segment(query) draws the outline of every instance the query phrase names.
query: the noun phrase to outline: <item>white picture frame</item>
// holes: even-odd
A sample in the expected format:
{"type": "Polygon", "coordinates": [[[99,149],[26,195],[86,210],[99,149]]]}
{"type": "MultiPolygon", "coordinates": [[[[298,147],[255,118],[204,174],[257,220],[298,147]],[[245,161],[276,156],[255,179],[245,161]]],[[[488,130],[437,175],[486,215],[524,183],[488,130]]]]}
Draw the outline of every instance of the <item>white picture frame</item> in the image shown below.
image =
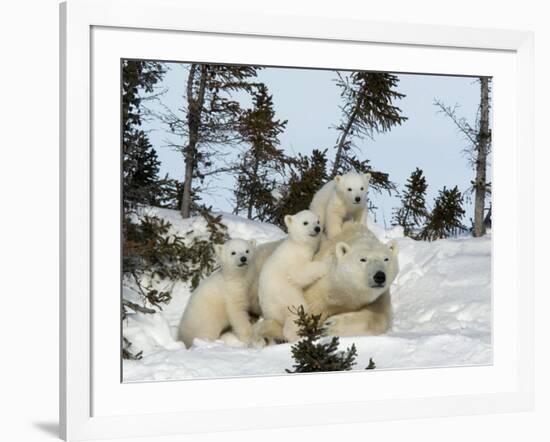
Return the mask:
{"type": "Polygon", "coordinates": [[[533,306],[534,230],[531,226],[534,212],[533,183],[533,35],[528,32],[477,29],[273,15],[245,15],[227,10],[191,9],[178,0],[71,0],[61,4],[61,98],[61,165],[60,386],[60,435],[67,440],[163,435],[183,433],[358,422],[373,420],[529,410],[533,405],[533,306]],[[108,156],[110,151],[93,149],[98,142],[113,144],[119,122],[108,118],[109,100],[119,101],[118,73],[109,70],[121,56],[181,60],[199,56],[188,52],[174,57],[174,47],[190,37],[200,51],[219,46],[219,62],[335,67],[365,67],[345,56],[350,44],[375,58],[378,68],[389,71],[495,75],[494,125],[494,215],[493,254],[494,360],[491,366],[247,378],[220,379],[138,384],[121,384],[118,359],[119,308],[96,310],[98,303],[114,301],[101,297],[105,284],[114,284],[118,277],[119,199],[113,189],[120,164],[108,156]],[[308,393],[308,402],[288,393],[298,388],[308,393]],[[318,54],[338,55],[323,62],[318,54]]]}

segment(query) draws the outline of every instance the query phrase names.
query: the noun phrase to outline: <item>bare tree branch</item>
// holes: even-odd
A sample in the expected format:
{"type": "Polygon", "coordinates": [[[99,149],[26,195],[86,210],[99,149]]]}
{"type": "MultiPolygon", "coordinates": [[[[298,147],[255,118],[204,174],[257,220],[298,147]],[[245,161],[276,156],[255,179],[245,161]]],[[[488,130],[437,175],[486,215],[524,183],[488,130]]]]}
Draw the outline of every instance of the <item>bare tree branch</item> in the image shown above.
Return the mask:
{"type": "Polygon", "coordinates": [[[127,307],[137,312],[145,313],[147,314],[151,314],[156,313],[156,310],[141,306],[128,300],[123,298],[122,300],[122,304],[127,307]]]}
{"type": "Polygon", "coordinates": [[[468,141],[475,145],[477,144],[477,140],[476,136],[477,132],[467,121],[466,119],[457,115],[458,103],[454,107],[446,106],[439,100],[435,99],[433,104],[439,108],[439,112],[444,114],[451,119],[456,126],[463,135],[467,137],[468,141]]]}

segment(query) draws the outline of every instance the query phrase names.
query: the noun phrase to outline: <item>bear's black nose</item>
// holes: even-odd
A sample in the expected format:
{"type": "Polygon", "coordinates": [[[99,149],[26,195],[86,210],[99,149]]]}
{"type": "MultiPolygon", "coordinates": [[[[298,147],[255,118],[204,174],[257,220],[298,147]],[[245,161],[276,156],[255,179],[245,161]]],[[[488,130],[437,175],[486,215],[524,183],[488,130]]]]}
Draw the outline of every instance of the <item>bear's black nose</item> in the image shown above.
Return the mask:
{"type": "Polygon", "coordinates": [[[240,259],[240,261],[244,263],[245,262],[247,261],[247,258],[244,256],[243,255],[240,259]]]}
{"type": "Polygon", "coordinates": [[[374,275],[373,280],[378,284],[382,284],[385,282],[386,278],[385,272],[379,271],[374,275]]]}
{"type": "Polygon", "coordinates": [[[315,230],[315,232],[319,233],[321,230],[322,229],[318,226],[316,226],[314,230],[315,230]]]}
{"type": "Polygon", "coordinates": [[[359,197],[355,197],[355,201],[358,202],[360,202],[361,198],[359,197]]]}

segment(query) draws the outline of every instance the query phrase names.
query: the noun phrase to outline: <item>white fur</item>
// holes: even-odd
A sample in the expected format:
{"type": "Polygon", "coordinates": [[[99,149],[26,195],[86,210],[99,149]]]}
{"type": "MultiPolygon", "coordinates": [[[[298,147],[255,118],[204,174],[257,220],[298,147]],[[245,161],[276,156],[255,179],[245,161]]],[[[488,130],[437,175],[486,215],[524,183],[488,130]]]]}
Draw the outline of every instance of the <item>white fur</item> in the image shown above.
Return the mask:
{"type": "Polygon", "coordinates": [[[223,331],[231,327],[238,339],[247,344],[251,343],[252,333],[252,327],[249,317],[249,312],[257,309],[258,303],[256,295],[250,288],[254,279],[255,269],[253,264],[254,260],[255,240],[247,241],[239,239],[233,239],[222,245],[214,245],[214,249],[221,264],[221,269],[217,271],[201,282],[190,298],[179,325],[179,339],[183,341],[187,347],[191,346],[195,338],[211,340],[219,339],[223,331]]]}
{"type": "Polygon", "coordinates": [[[264,337],[275,337],[282,332],[282,337],[290,342],[297,340],[297,327],[294,322],[297,317],[288,309],[297,308],[302,304],[307,311],[307,305],[303,296],[303,290],[325,274],[327,269],[326,265],[321,262],[313,262],[313,257],[318,249],[321,235],[318,215],[306,210],[300,212],[293,216],[287,215],[284,220],[288,231],[288,238],[283,241],[266,260],[261,270],[259,278],[259,300],[264,320],[260,325],[265,329],[257,332],[264,337]],[[266,333],[266,327],[275,332],[266,333]]]}
{"type": "Polygon", "coordinates": [[[328,239],[336,237],[342,230],[343,223],[348,220],[366,223],[367,196],[370,178],[370,174],[359,174],[351,172],[340,176],[336,176],[335,179],[325,184],[315,195],[310,206],[310,210],[317,214],[320,219],[321,225],[328,239]]]}
{"type": "Polygon", "coordinates": [[[323,320],[329,318],[325,323],[329,334],[340,336],[381,334],[387,332],[391,326],[392,314],[390,288],[399,271],[397,242],[393,241],[383,245],[365,225],[354,223],[346,223],[342,232],[335,239],[324,241],[315,259],[328,262],[329,270],[326,276],[320,279],[305,290],[304,296],[312,313],[321,315],[323,320]],[[383,273],[385,280],[380,282],[383,273]]]}

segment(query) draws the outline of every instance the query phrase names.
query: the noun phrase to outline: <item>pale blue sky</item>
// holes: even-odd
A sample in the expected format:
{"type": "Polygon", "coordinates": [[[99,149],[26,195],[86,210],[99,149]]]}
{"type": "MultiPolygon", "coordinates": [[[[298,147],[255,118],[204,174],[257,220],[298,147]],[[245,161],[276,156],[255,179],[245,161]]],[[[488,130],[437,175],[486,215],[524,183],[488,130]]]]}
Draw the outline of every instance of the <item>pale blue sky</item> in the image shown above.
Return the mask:
{"type": "MultiPolygon", "coordinates": [[[[474,173],[462,151],[467,145],[454,125],[447,117],[439,113],[433,102],[436,98],[451,106],[459,104],[459,115],[466,117],[473,126],[479,102],[479,84],[475,78],[463,77],[399,74],[398,90],[407,96],[395,103],[409,119],[403,124],[384,134],[376,135],[374,139],[359,140],[356,144],[361,148],[359,158],[368,158],[375,169],[388,173],[400,190],[412,171],[418,166],[423,169],[429,186],[427,200],[430,207],[439,189],[456,185],[464,192],[469,187],[474,173]]],[[[291,152],[310,153],[314,148],[323,149],[328,148],[332,158],[337,132],[331,127],[339,122],[341,101],[338,89],[334,81],[335,73],[331,71],[302,69],[267,68],[259,72],[259,79],[267,85],[273,98],[277,119],[289,120],[285,131],[280,137],[281,147],[291,152]]],[[[182,181],[184,166],[181,154],[164,146],[171,136],[159,122],[152,119],[145,124],[145,128],[150,131],[150,138],[161,160],[161,175],[167,174],[182,181]]],[[[174,110],[180,107],[184,99],[187,72],[185,64],[170,64],[170,69],[159,87],[168,90],[161,98],[163,104],[174,110]]],[[[217,210],[232,211],[232,176],[223,176],[215,182],[210,195],[204,195],[203,200],[217,210]]],[[[371,192],[370,197],[379,208],[376,214],[377,223],[390,225],[392,209],[399,204],[397,198],[371,192]]],[[[472,204],[468,202],[465,206],[467,212],[464,222],[468,225],[473,212],[472,204]]],[[[158,109],[158,104],[149,103],[150,108],[158,109]]],[[[243,100],[243,105],[249,105],[249,100],[243,100]]]]}

